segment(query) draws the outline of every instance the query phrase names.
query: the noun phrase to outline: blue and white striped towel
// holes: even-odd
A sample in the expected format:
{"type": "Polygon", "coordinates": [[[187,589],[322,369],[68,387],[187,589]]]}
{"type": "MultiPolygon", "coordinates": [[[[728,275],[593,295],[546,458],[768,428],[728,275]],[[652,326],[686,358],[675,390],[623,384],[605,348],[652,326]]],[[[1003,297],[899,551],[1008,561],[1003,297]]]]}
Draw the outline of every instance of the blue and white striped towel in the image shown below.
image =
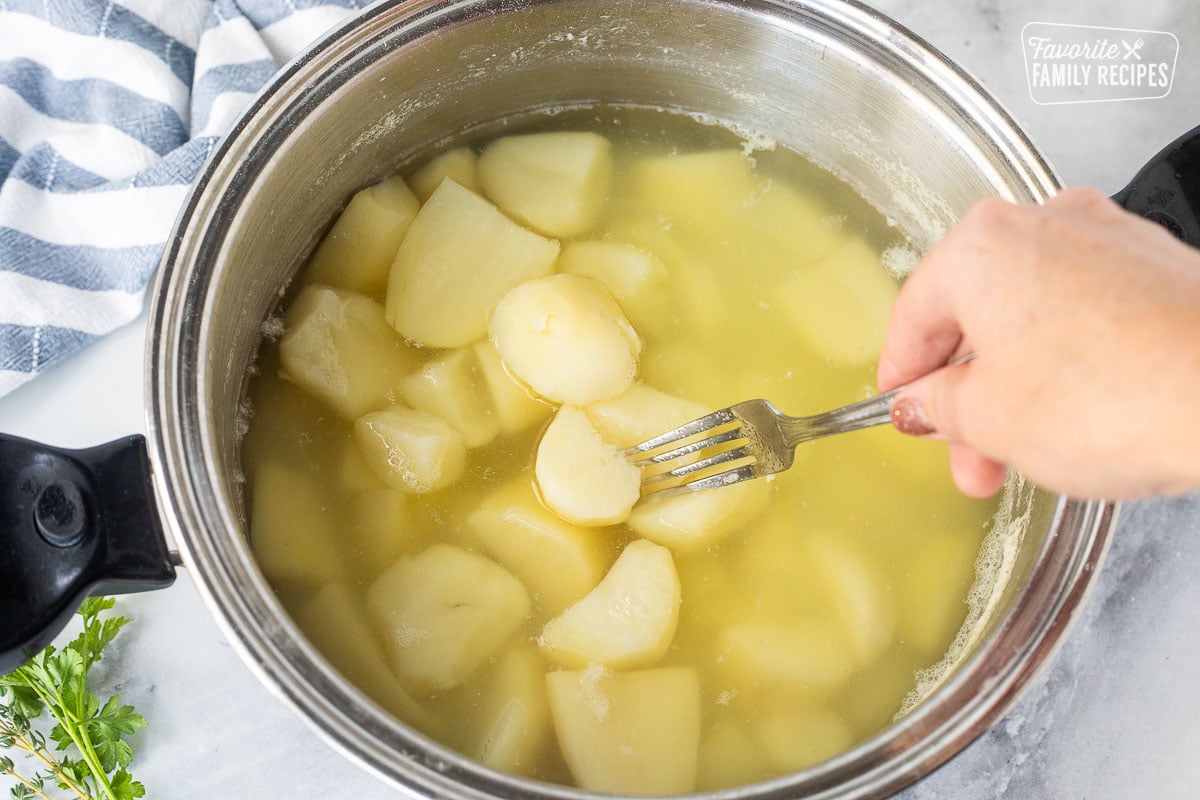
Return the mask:
{"type": "Polygon", "coordinates": [[[138,317],[145,290],[189,186],[216,142],[256,91],[292,56],[366,0],[0,0],[0,395],[5,394],[89,342],[138,317]]]}

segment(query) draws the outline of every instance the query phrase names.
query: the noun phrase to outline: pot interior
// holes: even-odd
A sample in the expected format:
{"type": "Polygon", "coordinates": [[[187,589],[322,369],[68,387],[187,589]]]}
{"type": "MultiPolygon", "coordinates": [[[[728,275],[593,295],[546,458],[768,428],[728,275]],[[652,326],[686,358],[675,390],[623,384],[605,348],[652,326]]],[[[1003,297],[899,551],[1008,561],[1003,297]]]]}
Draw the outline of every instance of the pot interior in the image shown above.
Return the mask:
{"type": "MultiPolygon", "coordinates": [[[[573,790],[541,786],[488,772],[397,725],[325,667],[283,613],[247,551],[237,443],[245,422],[240,402],[266,320],[328,226],[354,191],[394,172],[429,147],[513,114],[602,103],[660,108],[690,114],[796,151],[843,180],[888,217],[919,250],[931,245],[975,200],[992,195],[1034,203],[1054,190],[1056,181],[1031,144],[971,80],[874,13],[841,3],[727,2],[692,0],[616,4],[602,0],[538,2],[383,3],[371,8],[288,69],[253,106],[202,177],[166,259],[154,323],[151,386],[165,499],[198,584],[249,662],[320,731],[390,780],[425,793],[579,795],[573,790]]],[[[827,764],[763,789],[869,794],[913,780],[960,748],[1002,710],[1055,639],[1082,589],[1080,577],[1102,550],[1105,509],[1050,496],[1014,480],[992,542],[997,581],[980,589],[976,619],[941,687],[891,730],[827,764]]]]}

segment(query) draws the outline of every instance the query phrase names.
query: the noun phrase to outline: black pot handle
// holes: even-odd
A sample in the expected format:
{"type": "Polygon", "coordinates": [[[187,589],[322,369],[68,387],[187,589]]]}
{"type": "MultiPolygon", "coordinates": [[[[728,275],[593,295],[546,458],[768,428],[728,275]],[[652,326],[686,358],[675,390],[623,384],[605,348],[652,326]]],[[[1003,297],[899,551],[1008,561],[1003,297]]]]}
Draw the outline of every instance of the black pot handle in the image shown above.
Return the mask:
{"type": "Polygon", "coordinates": [[[53,448],[15,437],[0,435],[0,674],[8,673],[51,641],[68,622],[81,600],[89,594],[126,593],[168,587],[175,579],[175,565],[164,536],[154,498],[144,436],[132,436],[82,451],[53,448]]]}
{"type": "Polygon", "coordinates": [[[1134,177],[1127,186],[1114,195],[1113,199],[1126,209],[1161,225],[1187,244],[1200,248],[1200,125],[1171,143],[1151,159],[1134,177]]]}

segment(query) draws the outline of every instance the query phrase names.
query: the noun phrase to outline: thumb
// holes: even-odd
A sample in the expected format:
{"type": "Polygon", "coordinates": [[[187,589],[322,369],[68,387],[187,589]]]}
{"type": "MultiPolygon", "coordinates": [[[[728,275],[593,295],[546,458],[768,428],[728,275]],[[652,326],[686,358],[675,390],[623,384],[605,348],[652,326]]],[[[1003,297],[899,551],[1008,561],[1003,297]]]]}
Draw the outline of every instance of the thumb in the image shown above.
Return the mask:
{"type": "Polygon", "coordinates": [[[909,435],[942,439],[958,442],[964,442],[961,407],[965,395],[964,386],[970,375],[970,362],[938,369],[902,387],[893,402],[891,411],[892,423],[897,430],[909,435]]]}
{"type": "Polygon", "coordinates": [[[963,430],[963,422],[970,419],[969,400],[970,364],[962,364],[937,370],[901,389],[892,406],[892,422],[897,429],[906,434],[951,441],[950,466],[955,483],[964,494],[978,499],[993,495],[1001,488],[1007,471],[1005,465],[979,452],[970,434],[963,430]]]}

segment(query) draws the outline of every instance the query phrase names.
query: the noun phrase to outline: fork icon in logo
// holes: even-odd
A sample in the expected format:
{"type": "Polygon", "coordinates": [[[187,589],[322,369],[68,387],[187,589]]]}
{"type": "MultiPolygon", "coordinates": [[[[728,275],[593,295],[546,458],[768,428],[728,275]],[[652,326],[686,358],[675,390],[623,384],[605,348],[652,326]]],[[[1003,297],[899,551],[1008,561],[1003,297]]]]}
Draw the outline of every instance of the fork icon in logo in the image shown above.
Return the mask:
{"type": "Polygon", "coordinates": [[[1143,56],[1138,52],[1145,44],[1144,40],[1139,38],[1132,45],[1122,38],[1121,43],[1125,49],[1123,60],[1129,60],[1130,56],[1136,58],[1136,60],[1141,61],[1143,56]]]}

